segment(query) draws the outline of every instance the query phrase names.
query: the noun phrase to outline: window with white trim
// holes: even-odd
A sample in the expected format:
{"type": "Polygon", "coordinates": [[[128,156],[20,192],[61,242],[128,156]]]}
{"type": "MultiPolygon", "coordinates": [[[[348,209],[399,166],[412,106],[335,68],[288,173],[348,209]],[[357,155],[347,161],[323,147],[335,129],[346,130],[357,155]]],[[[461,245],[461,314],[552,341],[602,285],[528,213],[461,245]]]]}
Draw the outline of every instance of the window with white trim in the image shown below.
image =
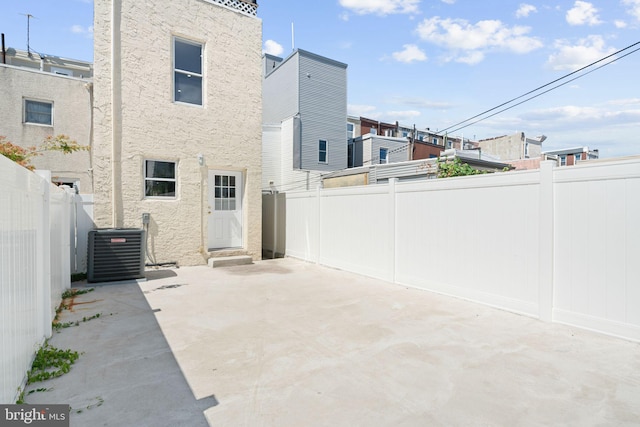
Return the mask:
{"type": "Polygon", "coordinates": [[[567,159],[566,155],[561,155],[559,156],[560,160],[560,166],[565,166],[567,163],[567,159]]]}
{"type": "Polygon", "coordinates": [[[574,154],[574,165],[579,163],[582,159],[581,157],[581,153],[577,154],[574,154]]]}
{"type": "Polygon", "coordinates": [[[45,101],[40,101],[25,99],[24,102],[24,123],[44,125],[53,125],[53,102],[45,101]]]}
{"type": "Polygon", "coordinates": [[[384,164],[388,163],[388,149],[386,148],[381,147],[379,153],[379,160],[380,164],[384,164]]]}
{"type": "Polygon", "coordinates": [[[327,163],[327,141],[325,140],[319,140],[318,151],[318,161],[321,163],[327,163]]]}
{"type": "Polygon", "coordinates": [[[354,138],[354,124],[352,123],[347,123],[347,138],[354,138]]]}
{"type": "Polygon", "coordinates": [[[174,37],[174,102],[187,103],[197,105],[202,105],[203,93],[202,81],[203,83],[202,56],[202,44],[197,43],[174,37]]]}
{"type": "Polygon", "coordinates": [[[145,160],[144,176],[145,182],[145,197],[152,197],[175,198],[176,194],[176,162],[149,160],[145,160]]]}

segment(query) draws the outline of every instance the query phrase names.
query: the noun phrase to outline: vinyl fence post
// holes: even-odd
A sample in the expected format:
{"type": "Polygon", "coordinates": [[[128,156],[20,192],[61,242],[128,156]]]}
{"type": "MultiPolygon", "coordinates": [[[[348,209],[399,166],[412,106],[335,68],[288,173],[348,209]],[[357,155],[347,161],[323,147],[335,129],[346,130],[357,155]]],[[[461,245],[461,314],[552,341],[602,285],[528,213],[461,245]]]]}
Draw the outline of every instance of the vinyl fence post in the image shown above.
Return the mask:
{"type": "Polygon", "coordinates": [[[539,217],[539,280],[538,285],[539,307],[539,318],[544,321],[551,322],[553,318],[554,292],[554,206],[553,175],[554,161],[543,161],[540,165],[539,217]]]}
{"type": "Polygon", "coordinates": [[[319,184],[316,188],[316,205],[317,209],[316,238],[316,256],[315,263],[320,265],[321,237],[321,187],[319,184]]]}
{"type": "Polygon", "coordinates": [[[396,266],[397,262],[396,255],[396,245],[398,224],[396,222],[396,185],[399,179],[395,178],[391,178],[389,181],[389,207],[390,225],[391,223],[390,231],[391,235],[389,240],[390,264],[390,278],[392,283],[396,283],[396,266]]]}

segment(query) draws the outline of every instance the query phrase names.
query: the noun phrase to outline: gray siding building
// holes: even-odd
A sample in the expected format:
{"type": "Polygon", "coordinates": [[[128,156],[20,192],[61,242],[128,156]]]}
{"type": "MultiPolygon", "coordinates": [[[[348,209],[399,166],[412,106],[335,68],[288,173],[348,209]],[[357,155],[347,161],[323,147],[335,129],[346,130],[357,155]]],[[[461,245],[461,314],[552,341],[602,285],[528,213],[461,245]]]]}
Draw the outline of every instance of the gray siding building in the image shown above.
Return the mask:
{"type": "Polygon", "coordinates": [[[297,48],[289,57],[284,59],[270,55],[264,55],[263,110],[263,126],[269,130],[267,138],[263,137],[263,190],[285,191],[289,189],[302,189],[319,182],[320,173],[347,168],[347,137],[345,124],[347,119],[347,65],[297,48]]]}

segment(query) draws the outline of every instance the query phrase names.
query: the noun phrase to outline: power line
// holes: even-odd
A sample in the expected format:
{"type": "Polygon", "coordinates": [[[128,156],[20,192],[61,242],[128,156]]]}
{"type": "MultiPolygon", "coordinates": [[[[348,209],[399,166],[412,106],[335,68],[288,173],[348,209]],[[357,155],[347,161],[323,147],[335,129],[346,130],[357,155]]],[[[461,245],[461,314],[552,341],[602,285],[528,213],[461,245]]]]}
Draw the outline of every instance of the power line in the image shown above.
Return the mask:
{"type": "MultiPolygon", "coordinates": [[[[459,127],[458,126],[462,125],[488,113],[498,109],[515,101],[556,83],[597,64],[619,54],[640,44],[640,40],[628,46],[602,58],[563,76],[509,100],[467,119],[454,124],[446,128],[436,132],[436,134],[443,134],[453,128],[457,128],[452,133],[462,129],[490,117],[493,117],[495,114],[489,116],[483,119],[475,121],[465,126],[459,127]]],[[[638,50],[633,51],[604,65],[614,62],[638,50]]],[[[590,73],[589,72],[570,80],[571,81],[590,73]]],[[[542,94],[550,92],[549,89],[542,94]]],[[[523,104],[523,102],[516,104],[517,105],[523,104]]],[[[508,110],[506,108],[500,112],[508,110]]],[[[563,85],[559,85],[554,88],[562,86],[563,85]]],[[[532,97],[528,100],[535,98],[536,97],[532,97]]],[[[601,67],[595,69],[603,68],[601,67]]]]}
{"type": "Polygon", "coordinates": [[[490,115],[481,118],[477,120],[455,129],[451,133],[456,132],[467,127],[495,116],[505,111],[509,110],[558,88],[574,81],[589,74],[615,62],[640,50],[640,47],[624,55],[614,59],[593,69],[588,71],[581,75],[575,77],[565,82],[559,84],[538,94],[532,96],[522,101],[498,111],[490,115]]]}

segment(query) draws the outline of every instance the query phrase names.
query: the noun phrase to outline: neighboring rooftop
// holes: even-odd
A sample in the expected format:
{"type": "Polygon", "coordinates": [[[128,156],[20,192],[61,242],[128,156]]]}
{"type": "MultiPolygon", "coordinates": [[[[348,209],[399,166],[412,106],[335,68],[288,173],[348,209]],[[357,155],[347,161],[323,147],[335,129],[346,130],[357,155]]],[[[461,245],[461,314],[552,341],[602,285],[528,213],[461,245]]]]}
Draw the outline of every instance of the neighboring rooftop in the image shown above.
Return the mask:
{"type": "Polygon", "coordinates": [[[93,66],[92,62],[83,61],[40,53],[33,51],[28,51],[12,48],[8,48],[3,54],[0,60],[7,65],[26,68],[65,76],[89,79],[93,77],[93,66]]]}

